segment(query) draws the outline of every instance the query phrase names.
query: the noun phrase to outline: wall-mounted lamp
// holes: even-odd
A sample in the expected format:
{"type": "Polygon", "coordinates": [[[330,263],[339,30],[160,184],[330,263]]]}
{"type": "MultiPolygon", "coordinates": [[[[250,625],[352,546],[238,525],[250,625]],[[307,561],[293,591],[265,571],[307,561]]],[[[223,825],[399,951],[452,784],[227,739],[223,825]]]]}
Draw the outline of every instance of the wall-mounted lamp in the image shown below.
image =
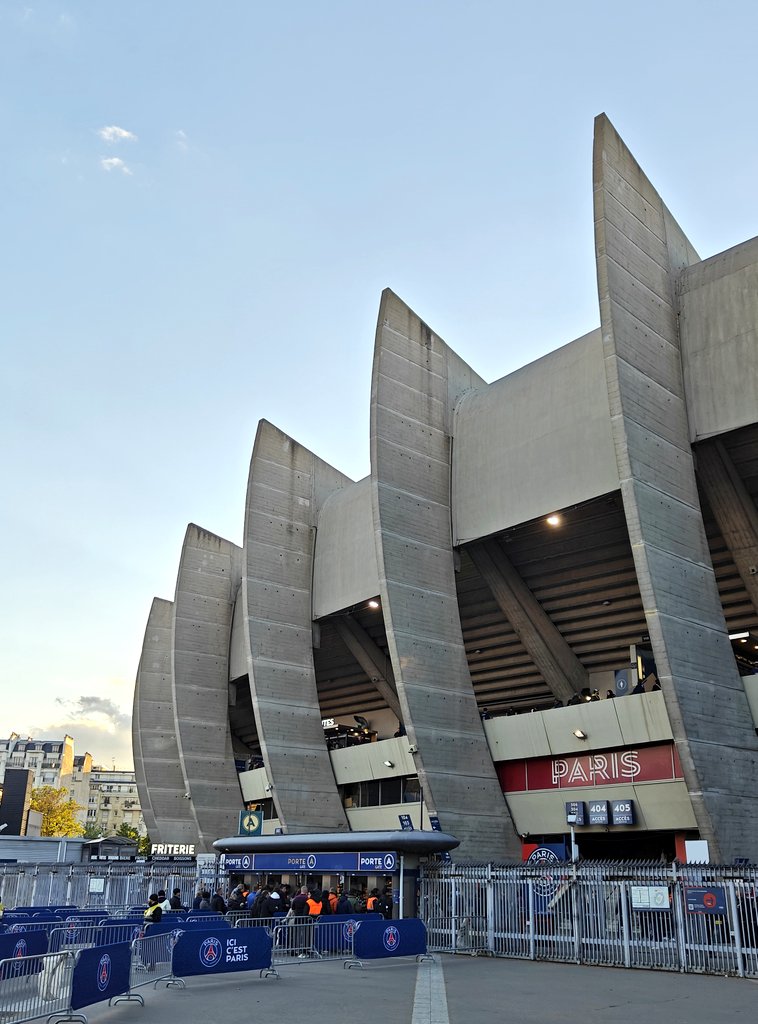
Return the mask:
{"type": "Polygon", "coordinates": [[[386,767],[390,768],[394,768],[394,764],[393,762],[389,760],[385,760],[383,763],[386,767]]]}
{"type": "Polygon", "coordinates": [[[367,602],[367,607],[373,610],[379,609],[380,605],[378,599],[372,599],[367,602]]]}
{"type": "Polygon", "coordinates": [[[578,739],[583,740],[587,740],[587,735],[583,730],[579,729],[575,729],[572,734],[578,739]]]}
{"type": "Polygon", "coordinates": [[[556,527],[560,525],[561,521],[560,516],[556,514],[552,514],[546,518],[546,523],[552,527],[556,527]]]}

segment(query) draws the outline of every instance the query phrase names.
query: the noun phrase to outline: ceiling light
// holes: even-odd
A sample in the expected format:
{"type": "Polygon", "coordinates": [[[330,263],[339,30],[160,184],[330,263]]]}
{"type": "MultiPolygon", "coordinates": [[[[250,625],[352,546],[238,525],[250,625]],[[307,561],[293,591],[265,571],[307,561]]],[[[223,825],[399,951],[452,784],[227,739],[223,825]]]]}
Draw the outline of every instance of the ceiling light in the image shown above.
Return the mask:
{"type": "Polygon", "coordinates": [[[394,768],[394,763],[389,760],[385,760],[383,763],[386,767],[390,768],[394,768]]]}
{"type": "Polygon", "coordinates": [[[371,609],[377,610],[381,605],[377,599],[373,599],[368,601],[367,606],[371,609]]]}
{"type": "Polygon", "coordinates": [[[552,527],[556,527],[560,525],[561,521],[560,516],[553,514],[548,516],[546,520],[547,524],[552,527]]]}
{"type": "Polygon", "coordinates": [[[749,637],[749,631],[739,631],[741,632],[729,633],[729,640],[740,640],[745,639],[749,637]]]}
{"type": "Polygon", "coordinates": [[[583,740],[587,740],[587,735],[583,730],[579,729],[575,729],[572,734],[578,739],[583,740]]]}
{"type": "Polygon", "coordinates": [[[745,637],[740,640],[741,643],[747,643],[747,638],[745,637]]]}

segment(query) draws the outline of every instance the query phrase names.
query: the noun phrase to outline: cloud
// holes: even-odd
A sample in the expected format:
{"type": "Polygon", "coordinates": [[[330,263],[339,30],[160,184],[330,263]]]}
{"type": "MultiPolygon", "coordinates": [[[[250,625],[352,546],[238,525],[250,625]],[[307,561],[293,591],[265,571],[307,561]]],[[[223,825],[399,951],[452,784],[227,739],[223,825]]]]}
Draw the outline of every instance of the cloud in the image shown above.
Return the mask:
{"type": "Polygon", "coordinates": [[[112,700],[94,695],[84,695],[75,700],[66,700],[58,697],[55,702],[65,709],[68,717],[72,721],[90,720],[94,717],[104,720],[103,727],[108,730],[129,727],[130,717],[112,700]]]}
{"type": "Polygon", "coordinates": [[[177,146],[181,151],[186,152],[189,148],[188,138],[186,132],[180,129],[175,132],[175,137],[177,146]]]}
{"type": "Polygon", "coordinates": [[[102,157],[100,161],[101,166],[105,171],[109,172],[113,170],[120,170],[123,174],[131,176],[133,173],[126,163],[122,159],[115,157],[102,157]]]}
{"type": "Polygon", "coordinates": [[[127,130],[115,125],[102,127],[98,132],[99,137],[105,141],[111,143],[115,143],[123,141],[137,141],[137,135],[127,130]]]}
{"type": "Polygon", "coordinates": [[[56,704],[61,708],[59,718],[44,725],[33,726],[29,734],[36,739],[60,739],[65,733],[73,736],[76,754],[91,753],[95,763],[110,767],[114,759],[122,770],[130,768],[132,763],[131,734],[131,716],[125,712],[112,700],[94,695],[84,695],[74,699],[56,698],[56,704]]]}

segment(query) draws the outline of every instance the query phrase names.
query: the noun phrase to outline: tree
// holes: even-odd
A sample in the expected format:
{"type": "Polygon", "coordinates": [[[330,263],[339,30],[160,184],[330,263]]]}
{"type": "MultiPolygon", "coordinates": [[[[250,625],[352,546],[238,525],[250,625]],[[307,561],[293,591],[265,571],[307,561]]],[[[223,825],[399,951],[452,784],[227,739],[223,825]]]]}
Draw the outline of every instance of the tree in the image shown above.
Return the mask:
{"type": "Polygon", "coordinates": [[[137,851],[139,855],[145,856],[149,853],[151,846],[151,841],[149,835],[141,836],[139,830],[133,826],[123,822],[120,826],[116,834],[128,838],[133,839],[138,842],[138,846],[137,851]]]}
{"type": "Polygon", "coordinates": [[[68,791],[65,787],[57,788],[47,785],[33,790],[30,804],[30,808],[43,814],[41,836],[56,837],[79,837],[85,834],[85,829],[75,816],[85,809],[71,798],[66,799],[68,791]]]}
{"type": "Polygon", "coordinates": [[[123,821],[115,834],[127,838],[134,840],[135,842],[139,842],[140,836],[137,828],[123,821]]]}
{"type": "Polygon", "coordinates": [[[97,824],[90,823],[85,828],[83,837],[88,840],[92,840],[102,838],[103,834],[102,828],[97,824]]]}

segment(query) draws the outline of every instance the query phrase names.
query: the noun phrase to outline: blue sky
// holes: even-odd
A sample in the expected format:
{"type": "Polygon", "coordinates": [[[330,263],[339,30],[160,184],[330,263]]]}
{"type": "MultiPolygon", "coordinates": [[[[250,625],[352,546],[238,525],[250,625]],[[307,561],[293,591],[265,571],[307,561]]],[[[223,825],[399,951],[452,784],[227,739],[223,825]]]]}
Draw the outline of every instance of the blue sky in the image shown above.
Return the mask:
{"type": "Polygon", "coordinates": [[[126,767],[131,759],[127,720],[145,623],[153,595],[172,598],[183,533],[190,520],[240,543],[248,463],[257,421],[266,417],[355,479],[368,473],[368,418],[373,337],[380,290],[389,285],[489,381],[599,325],[592,238],[592,117],[605,110],[703,257],[758,234],[755,40],[758,10],[753,3],[592,3],[516,6],[501,0],[290,3],[151,1],[80,3],[0,0],[0,185],[4,196],[0,253],[3,359],[0,531],[0,676],[3,732],[70,733],[101,762],[126,767]]]}

